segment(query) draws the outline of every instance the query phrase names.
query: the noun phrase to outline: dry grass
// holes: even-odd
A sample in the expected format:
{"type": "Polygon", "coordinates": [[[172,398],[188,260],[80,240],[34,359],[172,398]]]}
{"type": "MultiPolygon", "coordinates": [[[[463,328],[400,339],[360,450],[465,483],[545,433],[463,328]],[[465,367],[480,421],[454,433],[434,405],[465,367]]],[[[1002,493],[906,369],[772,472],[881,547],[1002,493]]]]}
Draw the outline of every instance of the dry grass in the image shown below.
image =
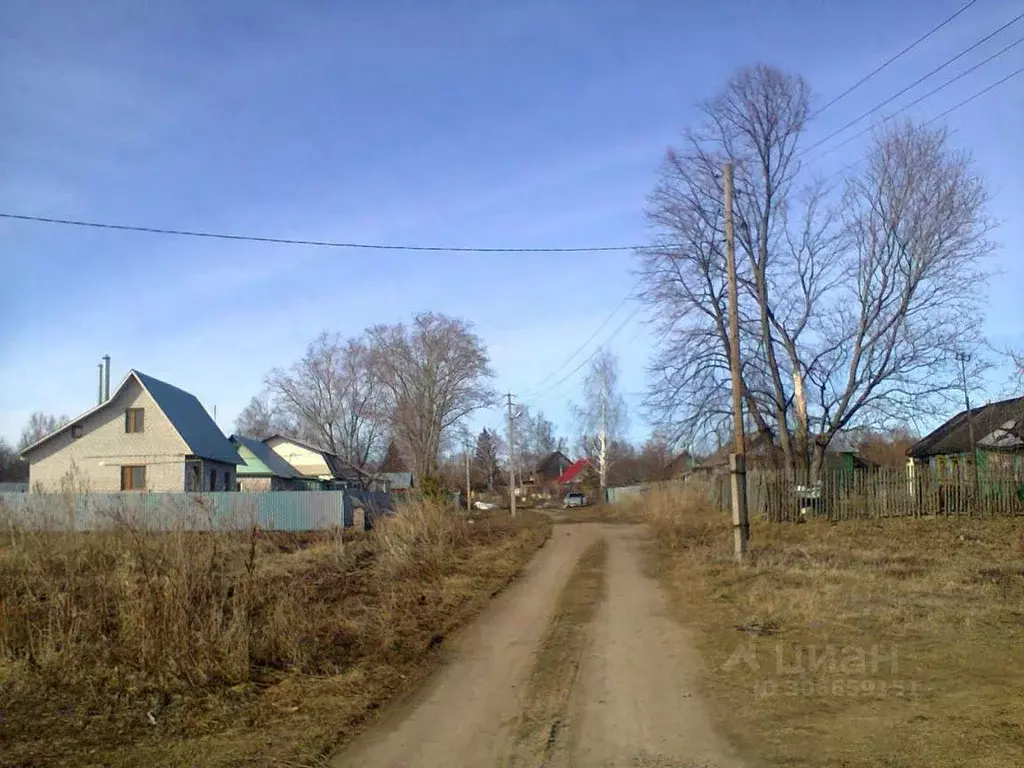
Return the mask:
{"type": "Polygon", "coordinates": [[[373,533],[271,534],[254,529],[241,533],[174,531],[151,535],[126,522],[96,535],[14,532],[0,546],[0,765],[311,765],[320,763],[384,702],[421,680],[436,660],[435,648],[516,574],[550,532],[547,520],[530,517],[513,524],[499,517],[469,522],[438,506],[411,503],[396,517],[381,522],[373,533]]]}
{"type": "Polygon", "coordinates": [[[836,523],[779,524],[753,523],[750,565],[739,569],[731,561],[731,526],[727,513],[710,509],[700,493],[665,492],[648,497],[636,511],[653,524],[661,573],[683,621],[699,629],[708,669],[708,696],[729,736],[758,764],[785,766],[1024,766],[1024,542],[1024,519],[905,519],[836,523]]]}

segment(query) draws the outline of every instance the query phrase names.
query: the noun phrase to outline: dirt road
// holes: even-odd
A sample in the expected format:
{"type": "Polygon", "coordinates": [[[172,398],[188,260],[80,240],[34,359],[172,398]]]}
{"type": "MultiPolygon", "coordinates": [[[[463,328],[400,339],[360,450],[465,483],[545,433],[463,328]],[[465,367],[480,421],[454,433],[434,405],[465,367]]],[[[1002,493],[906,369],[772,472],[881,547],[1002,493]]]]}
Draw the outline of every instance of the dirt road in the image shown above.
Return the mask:
{"type": "Polygon", "coordinates": [[[453,643],[450,661],[423,691],[397,708],[335,760],[334,766],[370,768],[530,767],[629,768],[735,768],[742,764],[712,728],[697,691],[701,662],[686,631],[669,616],[658,585],[641,572],[642,532],[633,526],[559,525],[549,542],[514,586],[498,597],[482,617],[453,643]]]}

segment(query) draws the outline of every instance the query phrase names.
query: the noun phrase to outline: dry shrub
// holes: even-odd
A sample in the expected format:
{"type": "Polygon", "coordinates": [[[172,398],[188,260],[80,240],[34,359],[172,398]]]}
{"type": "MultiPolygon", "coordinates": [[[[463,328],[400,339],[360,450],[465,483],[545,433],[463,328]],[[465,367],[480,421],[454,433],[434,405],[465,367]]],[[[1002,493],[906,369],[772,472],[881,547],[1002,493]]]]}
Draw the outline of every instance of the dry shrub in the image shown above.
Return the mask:
{"type": "Polygon", "coordinates": [[[435,578],[443,573],[446,561],[458,547],[466,543],[469,523],[451,507],[422,499],[413,499],[400,505],[396,515],[382,519],[375,525],[374,538],[378,555],[378,566],[384,574],[392,576],[406,575],[412,572],[435,578]]]}
{"type": "Polygon", "coordinates": [[[455,549],[466,544],[466,524],[445,507],[425,502],[411,502],[394,517],[381,521],[372,537],[351,533],[353,540],[346,548],[336,530],[305,534],[271,534],[253,526],[231,532],[197,524],[197,517],[180,517],[170,530],[152,531],[126,509],[108,511],[106,529],[82,534],[7,526],[11,543],[0,556],[0,657],[22,663],[32,675],[48,683],[85,684],[91,689],[122,691],[154,689],[164,691],[257,680],[265,670],[296,668],[305,671],[323,671],[323,645],[337,645],[337,638],[323,627],[333,619],[321,613],[365,582],[350,571],[371,560],[379,578],[440,578],[455,549]],[[283,559],[272,554],[290,553],[283,559]]]}
{"type": "Polygon", "coordinates": [[[293,585],[272,583],[257,571],[261,532],[254,527],[243,534],[179,529],[154,535],[124,521],[98,533],[20,532],[13,537],[14,544],[0,561],[0,656],[24,662],[33,674],[49,682],[119,691],[152,688],[168,690],[217,682],[232,684],[252,679],[254,668],[263,665],[278,667],[297,663],[295,632],[301,628],[301,603],[293,585]]]}
{"type": "Polygon", "coordinates": [[[731,550],[731,524],[728,513],[717,508],[711,500],[708,487],[698,482],[684,484],[664,483],[653,487],[642,495],[628,499],[619,505],[621,515],[626,515],[646,523],[652,527],[661,546],[699,561],[715,561],[728,558],[731,550]]]}
{"type": "Polygon", "coordinates": [[[173,750],[199,734],[224,733],[221,757],[214,758],[199,741],[193,759],[158,757],[151,764],[223,764],[240,751],[272,749],[264,738],[234,738],[241,726],[262,734],[279,729],[272,750],[289,757],[327,753],[375,708],[426,668],[429,650],[470,616],[521,567],[547,534],[549,522],[459,519],[452,509],[417,501],[401,508],[396,516],[378,521],[373,532],[273,533],[253,527],[237,530],[200,529],[204,510],[166,531],[153,531],[126,510],[107,511],[105,529],[87,533],[33,529],[0,521],[6,537],[0,552],[0,702],[5,748],[18,765],[139,764],[134,750],[143,742],[161,755],[147,713],[152,712],[173,750]],[[94,750],[120,756],[105,762],[88,756],[94,750]]]}

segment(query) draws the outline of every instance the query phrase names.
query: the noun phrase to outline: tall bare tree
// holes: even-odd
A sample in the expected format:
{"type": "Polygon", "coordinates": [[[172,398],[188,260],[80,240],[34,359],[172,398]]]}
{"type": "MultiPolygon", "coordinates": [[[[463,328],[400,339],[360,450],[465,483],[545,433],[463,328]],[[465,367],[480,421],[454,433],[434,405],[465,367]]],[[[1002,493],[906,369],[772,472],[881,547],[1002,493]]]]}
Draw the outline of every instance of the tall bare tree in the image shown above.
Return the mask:
{"type": "Polygon", "coordinates": [[[624,399],[618,389],[618,360],[607,348],[603,348],[594,356],[584,383],[583,404],[574,408],[582,435],[581,446],[586,456],[595,457],[602,491],[607,487],[610,469],[616,453],[610,449],[612,443],[621,440],[628,425],[628,414],[624,399]]]}
{"type": "Polygon", "coordinates": [[[28,422],[22,431],[18,446],[18,452],[29,446],[68,423],[69,419],[66,415],[57,416],[40,412],[34,412],[30,417],[28,422]]]}
{"type": "Polygon", "coordinates": [[[647,300],[655,309],[662,344],[651,365],[652,383],[646,405],[674,442],[705,442],[731,419],[721,168],[727,159],[736,167],[734,204],[740,320],[741,393],[750,427],[778,444],[787,467],[801,473],[813,472],[835,432],[855,426],[885,427],[937,406],[955,387],[952,346],[976,343],[980,332],[981,260],[990,250],[984,188],[966,158],[949,149],[944,130],[906,124],[877,133],[866,170],[850,178],[842,195],[833,194],[819,183],[807,183],[798,148],[809,110],[809,88],[803,80],[763,65],[738,72],[720,96],[702,105],[703,119],[685,133],[681,147],[669,151],[646,213],[659,232],[651,247],[639,253],[647,300]]]}
{"type": "Polygon", "coordinates": [[[271,399],[270,394],[266,392],[260,395],[253,397],[236,418],[235,427],[236,434],[263,439],[275,434],[287,435],[293,437],[302,437],[298,424],[271,399]]]}
{"type": "Polygon", "coordinates": [[[466,321],[429,312],[417,314],[410,324],[380,325],[369,330],[368,335],[373,369],[383,388],[393,431],[407,449],[417,477],[436,476],[439,452],[461,422],[474,411],[493,403],[495,396],[488,382],[493,376],[485,345],[466,321]]]}
{"type": "Polygon", "coordinates": [[[342,457],[357,467],[364,468],[384,450],[387,433],[386,390],[376,369],[372,352],[363,339],[343,339],[340,334],[323,332],[309,344],[303,357],[288,369],[273,369],[267,377],[266,386],[276,408],[284,412],[307,438],[342,457]]]}
{"type": "Polygon", "coordinates": [[[564,448],[566,441],[556,436],[554,423],[546,417],[542,411],[532,412],[527,406],[522,406],[516,421],[516,457],[517,477],[525,478],[537,469],[539,462],[552,452],[564,448]]]}

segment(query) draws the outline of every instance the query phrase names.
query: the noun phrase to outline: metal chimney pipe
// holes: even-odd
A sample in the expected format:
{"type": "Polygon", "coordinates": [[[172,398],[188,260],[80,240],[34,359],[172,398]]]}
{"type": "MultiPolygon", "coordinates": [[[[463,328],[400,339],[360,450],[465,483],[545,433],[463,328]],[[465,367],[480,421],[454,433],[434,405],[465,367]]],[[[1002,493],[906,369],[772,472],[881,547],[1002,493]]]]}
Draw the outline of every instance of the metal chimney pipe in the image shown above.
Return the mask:
{"type": "Polygon", "coordinates": [[[104,401],[104,367],[101,362],[98,366],[98,404],[102,404],[104,401]]]}
{"type": "Polygon", "coordinates": [[[103,359],[104,371],[103,398],[103,402],[109,400],[110,396],[110,363],[111,359],[109,355],[104,355],[103,359]]]}

